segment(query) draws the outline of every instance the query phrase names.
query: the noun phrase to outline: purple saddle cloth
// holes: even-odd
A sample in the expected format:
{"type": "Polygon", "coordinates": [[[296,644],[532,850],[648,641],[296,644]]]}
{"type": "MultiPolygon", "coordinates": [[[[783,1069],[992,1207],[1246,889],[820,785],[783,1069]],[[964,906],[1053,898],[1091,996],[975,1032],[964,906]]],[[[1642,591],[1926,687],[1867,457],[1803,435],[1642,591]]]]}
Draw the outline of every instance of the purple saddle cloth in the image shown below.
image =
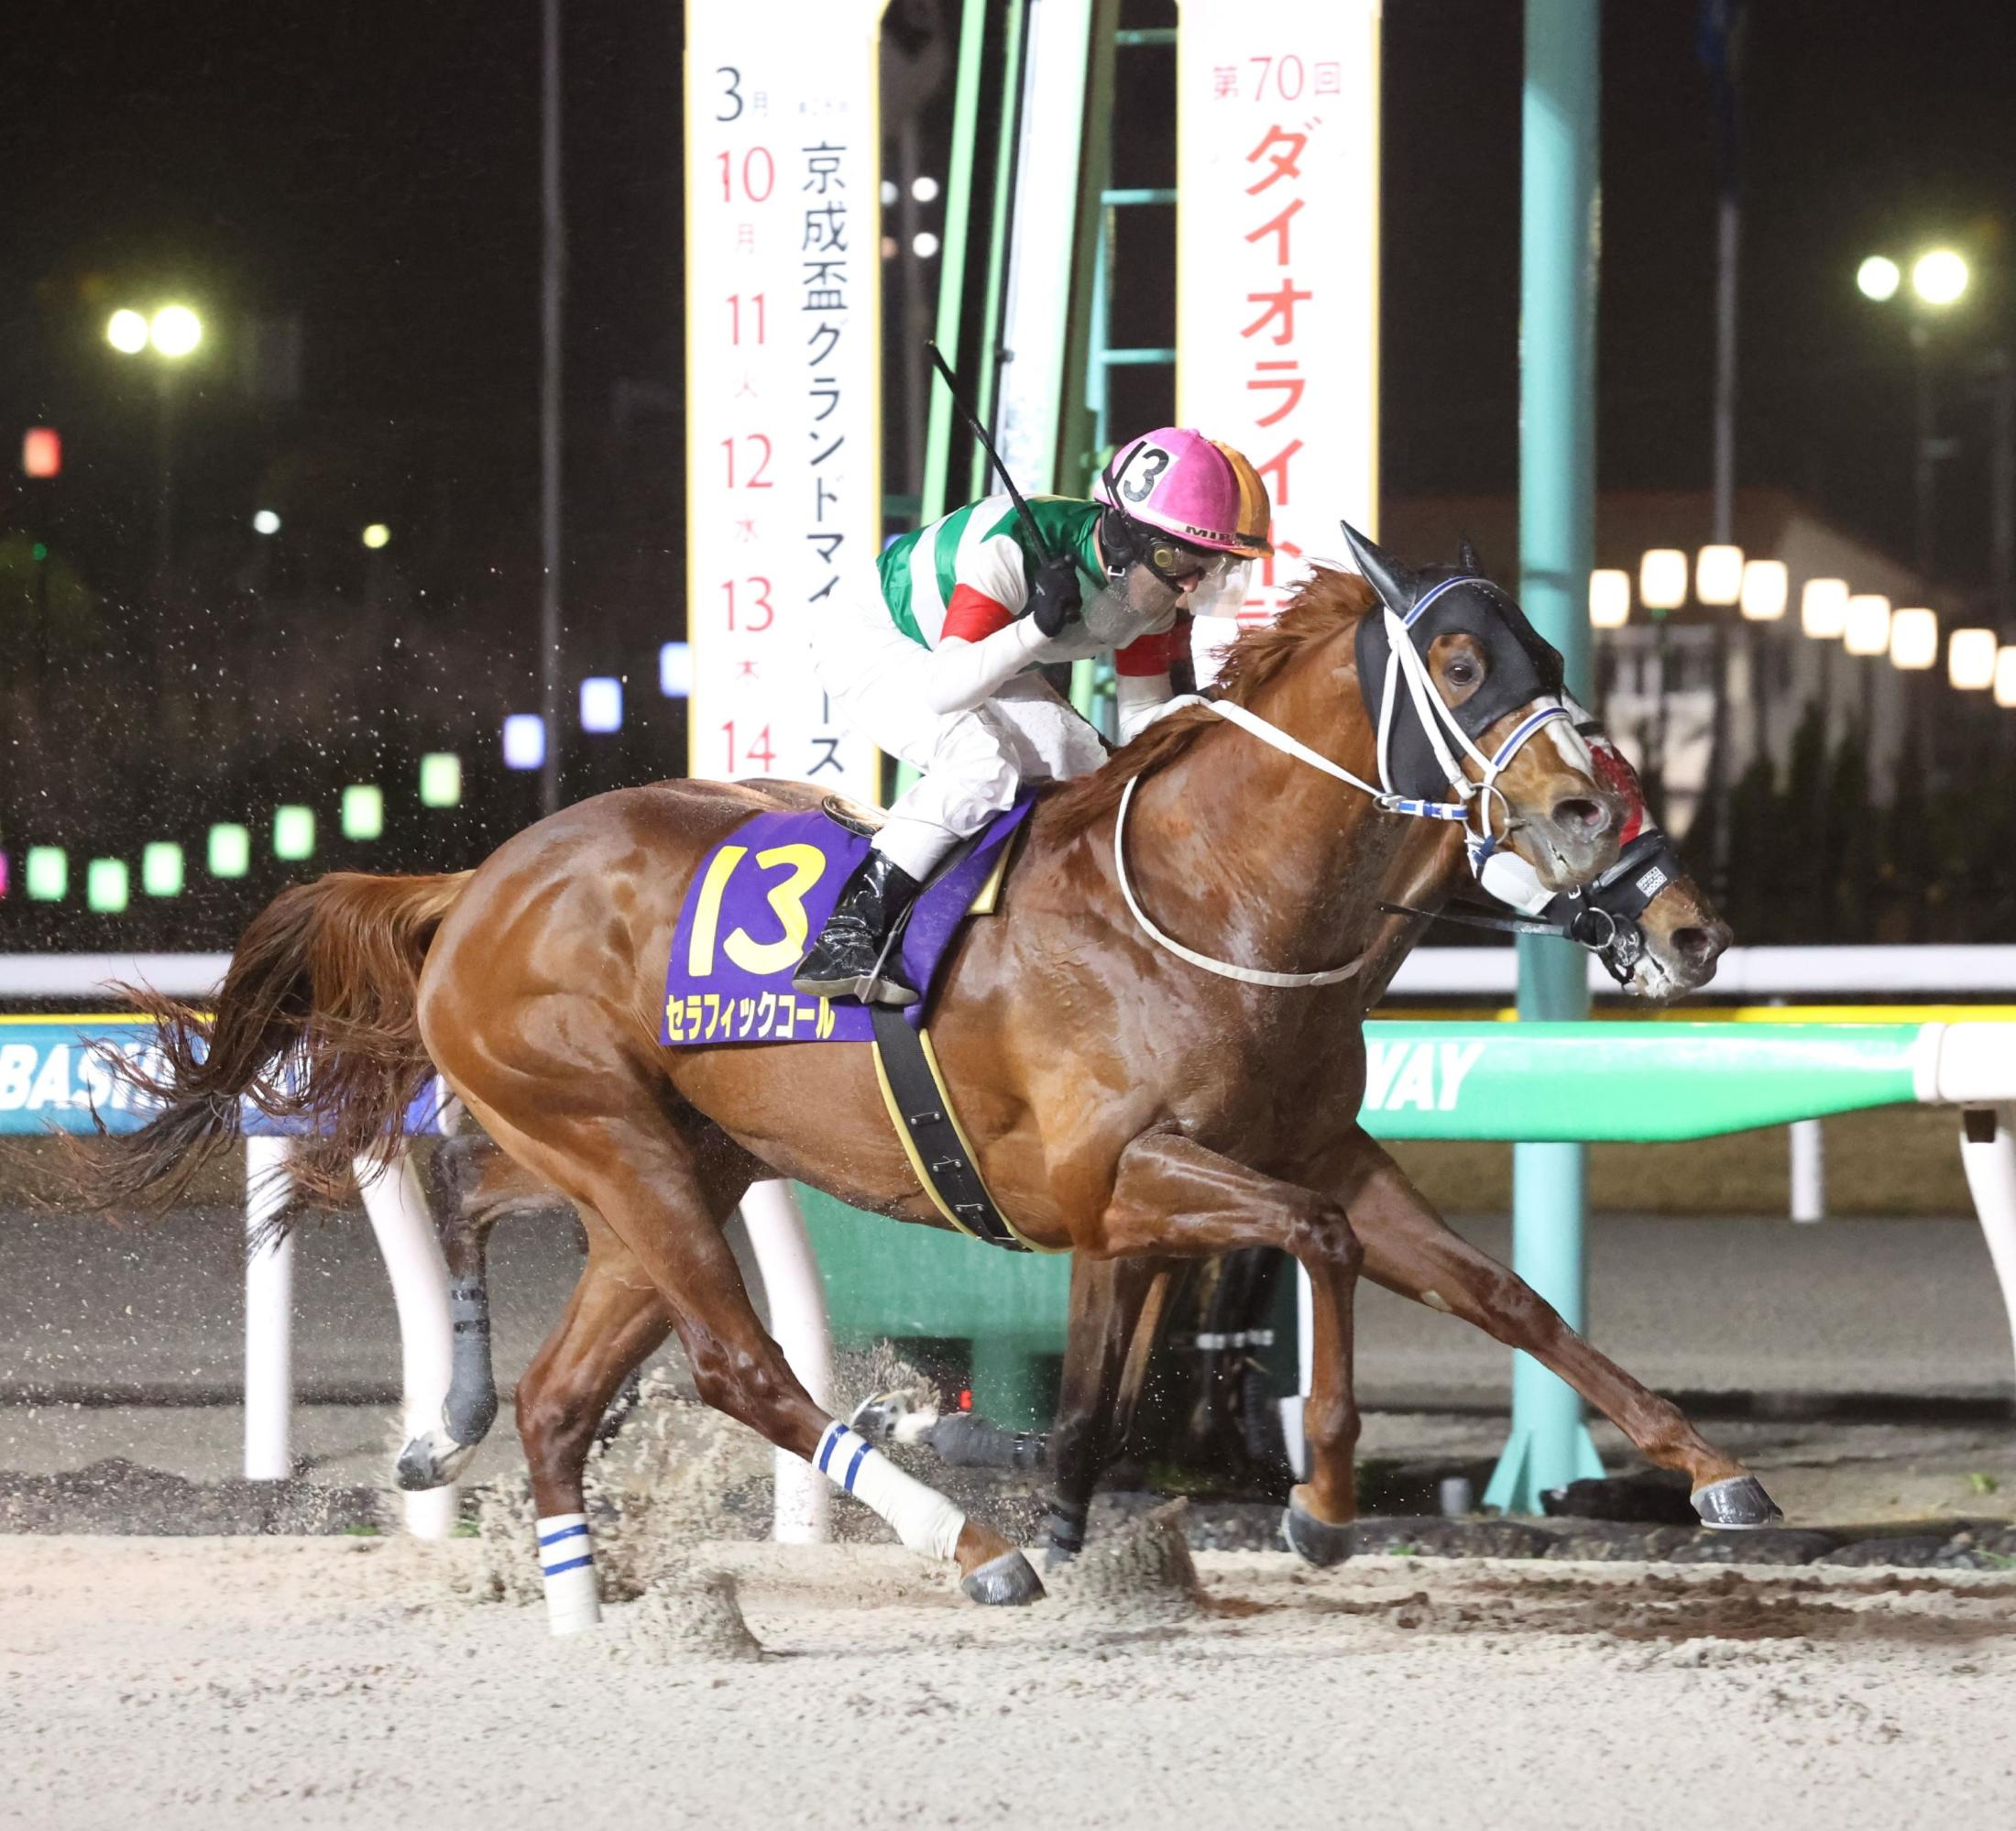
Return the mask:
{"type": "MultiPolygon", "coordinates": [[[[837,903],[842,886],[868,852],[870,841],[817,810],[756,815],[718,843],[703,859],[685,897],[669,959],[660,1042],[672,1047],[793,1041],[868,1042],[873,1036],[870,1011],[855,1000],[830,1001],[793,992],[792,974],[837,903]]],[[[980,893],[1004,865],[1011,840],[1034,803],[1026,792],[953,868],[930,883],[915,902],[899,944],[900,976],[924,996],[904,1014],[917,1028],[952,942],[980,893]]]]}

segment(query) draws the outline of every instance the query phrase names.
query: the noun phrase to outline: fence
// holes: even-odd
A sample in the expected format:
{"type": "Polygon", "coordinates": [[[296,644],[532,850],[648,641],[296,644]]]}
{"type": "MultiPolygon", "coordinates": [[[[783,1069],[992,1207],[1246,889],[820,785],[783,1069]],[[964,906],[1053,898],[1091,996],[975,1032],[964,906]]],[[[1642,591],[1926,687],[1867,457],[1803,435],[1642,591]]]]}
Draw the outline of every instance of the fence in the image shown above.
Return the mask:
{"type": "MultiPolygon", "coordinates": [[[[2016,1024],[1603,1023],[1518,1025],[1439,1021],[1368,1025],[1368,1087],[1361,1120],[1379,1137],[1578,1142],[1668,1142],[1912,1102],[1959,1107],[1963,1162],[2016,1341],[2016,1024]]],[[[782,1343],[816,1397],[826,1389],[829,1333],[970,1336],[1010,1409],[1032,1391],[1028,1361],[1062,1348],[1067,1275],[1062,1262],[978,1256],[962,1241],[909,1236],[814,1198],[823,1289],[796,1206],[782,1185],[761,1185],[745,1208],[782,1343]]],[[[142,1123],[82,1045],[131,1019],[8,1020],[0,1031],[0,1131],[88,1126],[93,1102],[115,1129],[142,1123]]],[[[400,1309],[409,1425],[438,1417],[448,1365],[444,1267],[409,1168],[364,1187],[400,1309]]],[[[276,1473],[274,1409],[282,1412],[288,1271],[255,1255],[248,1269],[247,1473],[276,1473]],[[251,1466],[257,1412],[261,1466],[251,1466]]],[[[1984,990],[2016,981],[2016,949],[1771,949],[1786,954],[1891,954],[1891,976],[1918,991],[1984,990]],[[1898,967],[1894,952],[1950,957],[1898,967]]],[[[779,1536],[817,1536],[825,1494],[794,1459],[779,1458],[779,1536]]],[[[1804,961],[1756,967],[1751,983],[1806,991],[1874,988],[1873,963],[1857,960],[1823,983],[1804,961]]],[[[276,1201],[285,1140],[248,1139],[248,1223],[276,1201]]],[[[16,959],[0,993],[36,975],[38,996],[79,996],[54,968],[16,959]]],[[[1479,991],[1477,955],[1512,959],[1498,949],[1445,949],[1479,991]]],[[[1580,1266],[1580,1226],[1546,1250],[1580,1266]]],[[[214,969],[209,957],[186,957],[190,979],[214,969]]],[[[423,1503],[413,1523],[431,1530],[423,1503]]]]}

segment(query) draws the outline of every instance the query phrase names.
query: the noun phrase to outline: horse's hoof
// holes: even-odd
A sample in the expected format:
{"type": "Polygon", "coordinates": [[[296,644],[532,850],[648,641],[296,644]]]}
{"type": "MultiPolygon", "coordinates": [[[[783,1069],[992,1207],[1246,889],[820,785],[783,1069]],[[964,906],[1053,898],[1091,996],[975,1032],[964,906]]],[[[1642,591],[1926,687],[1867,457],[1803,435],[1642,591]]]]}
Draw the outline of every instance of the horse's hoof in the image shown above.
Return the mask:
{"type": "Polygon", "coordinates": [[[1354,1529],[1352,1523],[1333,1524],[1319,1519],[1301,1505],[1298,1489],[1293,1491],[1283,1516],[1283,1536],[1289,1549],[1312,1565],[1328,1568],[1345,1561],[1354,1549],[1354,1529]]]}
{"type": "Polygon", "coordinates": [[[395,1485],[401,1490],[411,1492],[426,1491],[445,1486],[455,1480],[477,1446],[474,1442],[459,1443],[435,1431],[410,1439],[400,1453],[395,1464],[395,1485]]]}
{"type": "Polygon", "coordinates": [[[900,1388],[877,1394],[860,1402],[849,1418],[849,1426],[874,1444],[885,1446],[891,1442],[914,1443],[939,1417],[936,1409],[921,1404],[913,1393],[900,1388]]]}
{"type": "Polygon", "coordinates": [[[1084,1524],[1083,1519],[1073,1521],[1053,1512],[1046,1523],[1045,1536],[1045,1568],[1054,1570],[1066,1566],[1082,1551],[1084,1543],[1084,1524]]]}
{"type": "Polygon", "coordinates": [[[1713,1482],[1693,1492],[1690,1498],[1703,1524],[1717,1529],[1760,1529],[1779,1523],[1785,1518],[1754,1475],[1744,1475],[1713,1482]]]}
{"type": "Polygon", "coordinates": [[[961,1588],[970,1598],[985,1606],[1017,1606],[1030,1603],[1045,1595],[1044,1584],[1022,1551],[1012,1551],[982,1565],[962,1579],[961,1588]]]}

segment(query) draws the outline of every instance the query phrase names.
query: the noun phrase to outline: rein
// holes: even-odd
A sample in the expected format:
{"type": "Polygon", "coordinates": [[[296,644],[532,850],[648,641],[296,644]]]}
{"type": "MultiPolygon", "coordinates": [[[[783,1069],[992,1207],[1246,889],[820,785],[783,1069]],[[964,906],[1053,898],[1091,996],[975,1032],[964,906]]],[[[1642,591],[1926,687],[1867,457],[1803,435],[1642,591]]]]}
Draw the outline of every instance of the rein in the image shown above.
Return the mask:
{"type": "MultiPolygon", "coordinates": [[[[1371,784],[1244,707],[1228,700],[1189,696],[1183,703],[1200,705],[1284,753],[1368,795],[1380,809],[1417,817],[1468,822],[1473,801],[1482,808],[1483,835],[1470,835],[1473,868],[1477,868],[1497,843],[1491,832],[1489,795],[1505,800],[1495,781],[1537,732],[1550,722],[1572,716],[1558,701],[1544,704],[1524,717],[1493,755],[1486,757],[1457,723],[1454,713],[1434,690],[1423,660],[1405,631],[1435,594],[1431,593],[1404,619],[1382,603],[1390,638],[1388,671],[1378,732],[1379,785],[1371,784]],[[1392,788],[1389,760],[1396,668],[1399,672],[1440,762],[1445,765],[1460,797],[1452,803],[1405,797],[1392,788]],[[1484,773],[1474,783],[1461,770],[1438,725],[1447,726],[1484,773]]],[[[1311,973],[1276,972],[1222,960],[1187,947],[1160,929],[1143,910],[1127,874],[1123,829],[1132,795],[1141,778],[1135,775],[1124,784],[1116,815],[1113,842],[1116,876],[1128,910],[1143,931],[1163,949],[1215,976],[1276,989],[1313,988],[1344,982],[1362,970],[1363,957],[1338,967],[1311,973]]]]}

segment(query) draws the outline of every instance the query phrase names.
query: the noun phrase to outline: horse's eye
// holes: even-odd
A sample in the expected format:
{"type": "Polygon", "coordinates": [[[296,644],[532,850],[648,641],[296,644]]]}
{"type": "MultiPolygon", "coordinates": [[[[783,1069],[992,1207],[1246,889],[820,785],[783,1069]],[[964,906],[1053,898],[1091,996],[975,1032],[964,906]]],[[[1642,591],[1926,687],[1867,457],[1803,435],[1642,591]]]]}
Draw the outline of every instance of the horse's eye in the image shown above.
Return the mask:
{"type": "Polygon", "coordinates": [[[1479,677],[1475,662],[1468,656],[1458,656],[1451,661],[1446,669],[1446,676],[1451,685],[1460,686],[1470,685],[1479,677]]]}

